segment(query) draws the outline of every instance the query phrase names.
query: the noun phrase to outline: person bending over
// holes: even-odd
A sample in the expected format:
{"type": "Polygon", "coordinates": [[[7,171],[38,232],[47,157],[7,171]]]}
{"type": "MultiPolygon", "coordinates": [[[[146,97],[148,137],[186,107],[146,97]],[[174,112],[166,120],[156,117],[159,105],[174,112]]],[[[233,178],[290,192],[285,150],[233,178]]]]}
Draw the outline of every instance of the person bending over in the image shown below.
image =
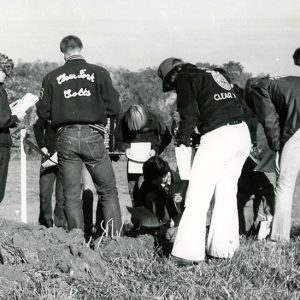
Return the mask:
{"type": "MultiPolygon", "coordinates": [[[[130,154],[130,149],[128,149],[129,143],[151,142],[151,152],[149,153],[149,157],[161,154],[170,142],[171,142],[172,136],[168,128],[160,118],[144,106],[135,104],[129,107],[128,109],[120,119],[116,132],[116,148],[122,150],[126,149],[127,156],[130,154]]],[[[137,193],[143,181],[143,174],[127,173],[128,185],[129,194],[132,200],[133,206],[136,206],[136,201],[137,193]]]]}

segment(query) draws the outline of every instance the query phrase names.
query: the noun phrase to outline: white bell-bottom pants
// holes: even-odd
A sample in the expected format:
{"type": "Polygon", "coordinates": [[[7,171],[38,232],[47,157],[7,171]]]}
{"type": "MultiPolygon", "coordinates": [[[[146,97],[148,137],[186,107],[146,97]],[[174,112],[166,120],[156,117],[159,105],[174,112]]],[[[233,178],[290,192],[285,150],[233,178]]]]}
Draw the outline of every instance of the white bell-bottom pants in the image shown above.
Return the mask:
{"type": "Polygon", "coordinates": [[[187,193],[186,206],[180,222],[177,235],[173,246],[172,255],[178,257],[189,260],[200,261],[205,258],[206,220],[206,215],[212,198],[215,193],[215,202],[212,215],[211,223],[208,235],[206,251],[211,256],[223,258],[231,258],[236,250],[239,246],[239,233],[237,203],[237,183],[244,163],[250,152],[251,146],[250,134],[247,126],[244,122],[236,125],[225,125],[212,131],[207,133],[201,137],[201,142],[194,159],[191,171],[189,186],[187,193]]]}

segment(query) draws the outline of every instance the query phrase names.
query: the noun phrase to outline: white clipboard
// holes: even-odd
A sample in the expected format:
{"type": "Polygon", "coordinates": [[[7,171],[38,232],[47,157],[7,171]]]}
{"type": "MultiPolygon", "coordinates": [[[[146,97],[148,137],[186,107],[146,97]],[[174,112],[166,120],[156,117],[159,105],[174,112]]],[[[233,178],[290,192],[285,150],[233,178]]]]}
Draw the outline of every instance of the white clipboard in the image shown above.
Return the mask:
{"type": "Polygon", "coordinates": [[[12,112],[12,115],[15,115],[19,113],[25,113],[26,111],[37,103],[39,99],[37,96],[30,93],[28,93],[20,99],[15,101],[9,105],[12,112]]]}
{"type": "Polygon", "coordinates": [[[190,176],[191,167],[192,153],[192,148],[190,147],[182,146],[180,147],[175,147],[175,153],[178,169],[181,180],[189,180],[190,176]]]}
{"type": "Polygon", "coordinates": [[[140,143],[131,143],[130,146],[130,155],[127,155],[128,161],[128,173],[131,174],[143,174],[143,163],[149,158],[149,154],[151,150],[151,143],[149,142],[142,142],[140,143]]]}

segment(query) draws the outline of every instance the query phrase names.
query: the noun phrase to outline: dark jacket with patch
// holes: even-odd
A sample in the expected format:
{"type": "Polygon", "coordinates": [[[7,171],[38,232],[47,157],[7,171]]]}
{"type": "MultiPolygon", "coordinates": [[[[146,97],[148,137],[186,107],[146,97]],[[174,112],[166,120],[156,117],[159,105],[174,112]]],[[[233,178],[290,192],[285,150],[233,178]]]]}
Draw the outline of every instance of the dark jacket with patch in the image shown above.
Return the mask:
{"type": "Polygon", "coordinates": [[[186,192],[187,191],[188,181],[181,180],[179,174],[172,170],[171,171],[171,182],[170,186],[163,187],[146,180],[143,183],[138,193],[137,201],[136,206],[143,206],[153,213],[160,220],[166,222],[172,218],[177,226],[179,222],[184,209],[186,192]]]}
{"type": "Polygon", "coordinates": [[[95,124],[106,125],[107,122],[106,115],[113,116],[118,114],[120,110],[119,95],[117,91],[113,88],[111,79],[107,70],[99,66],[90,64],[83,59],[72,59],[67,61],[64,65],[54,70],[45,76],[43,80],[40,100],[37,104],[37,113],[40,118],[46,120],[51,120],[52,126],[57,127],[73,124],[95,124]]]}
{"type": "Polygon", "coordinates": [[[268,143],[270,147],[273,151],[277,151],[281,150],[290,137],[300,128],[300,77],[292,76],[276,78],[265,78],[257,81],[251,88],[251,96],[250,101],[256,112],[258,118],[264,128],[268,143]]]}
{"type": "Polygon", "coordinates": [[[115,140],[117,149],[124,150],[125,147],[123,143],[127,144],[131,143],[146,142],[151,142],[151,148],[155,150],[156,154],[161,154],[171,141],[172,140],[172,136],[167,126],[155,115],[151,112],[149,110],[145,109],[147,116],[147,121],[145,126],[141,130],[135,131],[130,131],[128,127],[124,117],[120,117],[115,133],[115,140]]]}
{"type": "Polygon", "coordinates": [[[175,88],[177,95],[177,109],[180,115],[180,121],[177,136],[178,144],[184,143],[187,147],[189,145],[190,137],[196,125],[201,135],[231,122],[244,120],[244,115],[241,104],[236,94],[230,84],[223,75],[216,71],[202,69],[190,64],[185,64],[182,69],[178,74],[175,81],[175,88]]]}
{"type": "Polygon", "coordinates": [[[12,128],[17,126],[17,124],[18,118],[12,114],[11,110],[9,106],[8,101],[7,94],[4,88],[2,83],[0,83],[0,146],[10,147],[12,142],[11,139],[9,128],[12,128]]]}

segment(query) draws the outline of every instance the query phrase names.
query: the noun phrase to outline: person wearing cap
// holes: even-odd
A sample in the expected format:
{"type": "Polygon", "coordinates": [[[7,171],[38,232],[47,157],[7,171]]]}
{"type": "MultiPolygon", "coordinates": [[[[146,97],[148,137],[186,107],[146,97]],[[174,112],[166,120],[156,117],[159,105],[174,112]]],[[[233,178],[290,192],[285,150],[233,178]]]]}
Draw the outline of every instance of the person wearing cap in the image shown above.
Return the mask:
{"type": "Polygon", "coordinates": [[[275,162],[278,175],[275,190],[275,200],[274,215],[271,227],[271,231],[270,240],[277,242],[290,242],[291,219],[293,196],[297,179],[300,169],[300,158],[299,154],[300,148],[300,77],[294,76],[287,76],[285,77],[264,78],[255,82],[251,87],[251,91],[250,104],[254,109],[260,122],[263,126],[270,149],[275,153],[275,162]]]}
{"type": "Polygon", "coordinates": [[[37,105],[37,115],[44,120],[50,120],[52,126],[58,130],[58,135],[56,144],[59,168],[63,178],[64,204],[66,218],[69,230],[77,228],[84,230],[84,220],[81,196],[81,184],[82,164],[85,164],[97,188],[101,209],[101,220],[102,228],[98,229],[101,236],[103,227],[109,237],[120,233],[122,226],[121,213],[115,177],[110,159],[104,143],[104,134],[108,116],[116,116],[120,110],[119,94],[114,88],[108,71],[100,66],[87,63],[82,55],[82,42],[77,36],[71,35],[63,38],[60,44],[60,49],[65,59],[65,64],[47,74],[43,80],[40,99],[37,105]]]}
{"type": "Polygon", "coordinates": [[[294,53],[293,56],[294,63],[296,66],[300,66],[300,48],[297,48],[294,53]]]}
{"type": "Polygon", "coordinates": [[[18,123],[24,119],[25,113],[18,113],[17,115],[13,115],[9,106],[7,94],[3,86],[5,80],[7,76],[9,76],[14,66],[13,61],[5,55],[0,53],[0,201],[1,203],[4,197],[7,178],[9,161],[10,159],[10,149],[12,142],[9,129],[10,128],[16,127],[18,123]]]}
{"type": "Polygon", "coordinates": [[[180,221],[177,235],[173,247],[172,254],[175,260],[183,261],[188,264],[205,260],[206,216],[213,195],[215,195],[215,202],[207,240],[206,251],[208,255],[220,258],[231,258],[239,246],[239,233],[237,203],[237,184],[244,163],[250,152],[251,144],[249,131],[244,119],[244,113],[238,97],[225,77],[217,71],[202,69],[176,58],[171,57],[163,61],[158,68],[158,76],[163,80],[163,92],[174,90],[177,94],[177,107],[180,117],[179,127],[177,131],[177,143],[181,148],[189,145],[190,136],[196,126],[201,135],[200,143],[192,165],[184,212],[180,221]]]}

